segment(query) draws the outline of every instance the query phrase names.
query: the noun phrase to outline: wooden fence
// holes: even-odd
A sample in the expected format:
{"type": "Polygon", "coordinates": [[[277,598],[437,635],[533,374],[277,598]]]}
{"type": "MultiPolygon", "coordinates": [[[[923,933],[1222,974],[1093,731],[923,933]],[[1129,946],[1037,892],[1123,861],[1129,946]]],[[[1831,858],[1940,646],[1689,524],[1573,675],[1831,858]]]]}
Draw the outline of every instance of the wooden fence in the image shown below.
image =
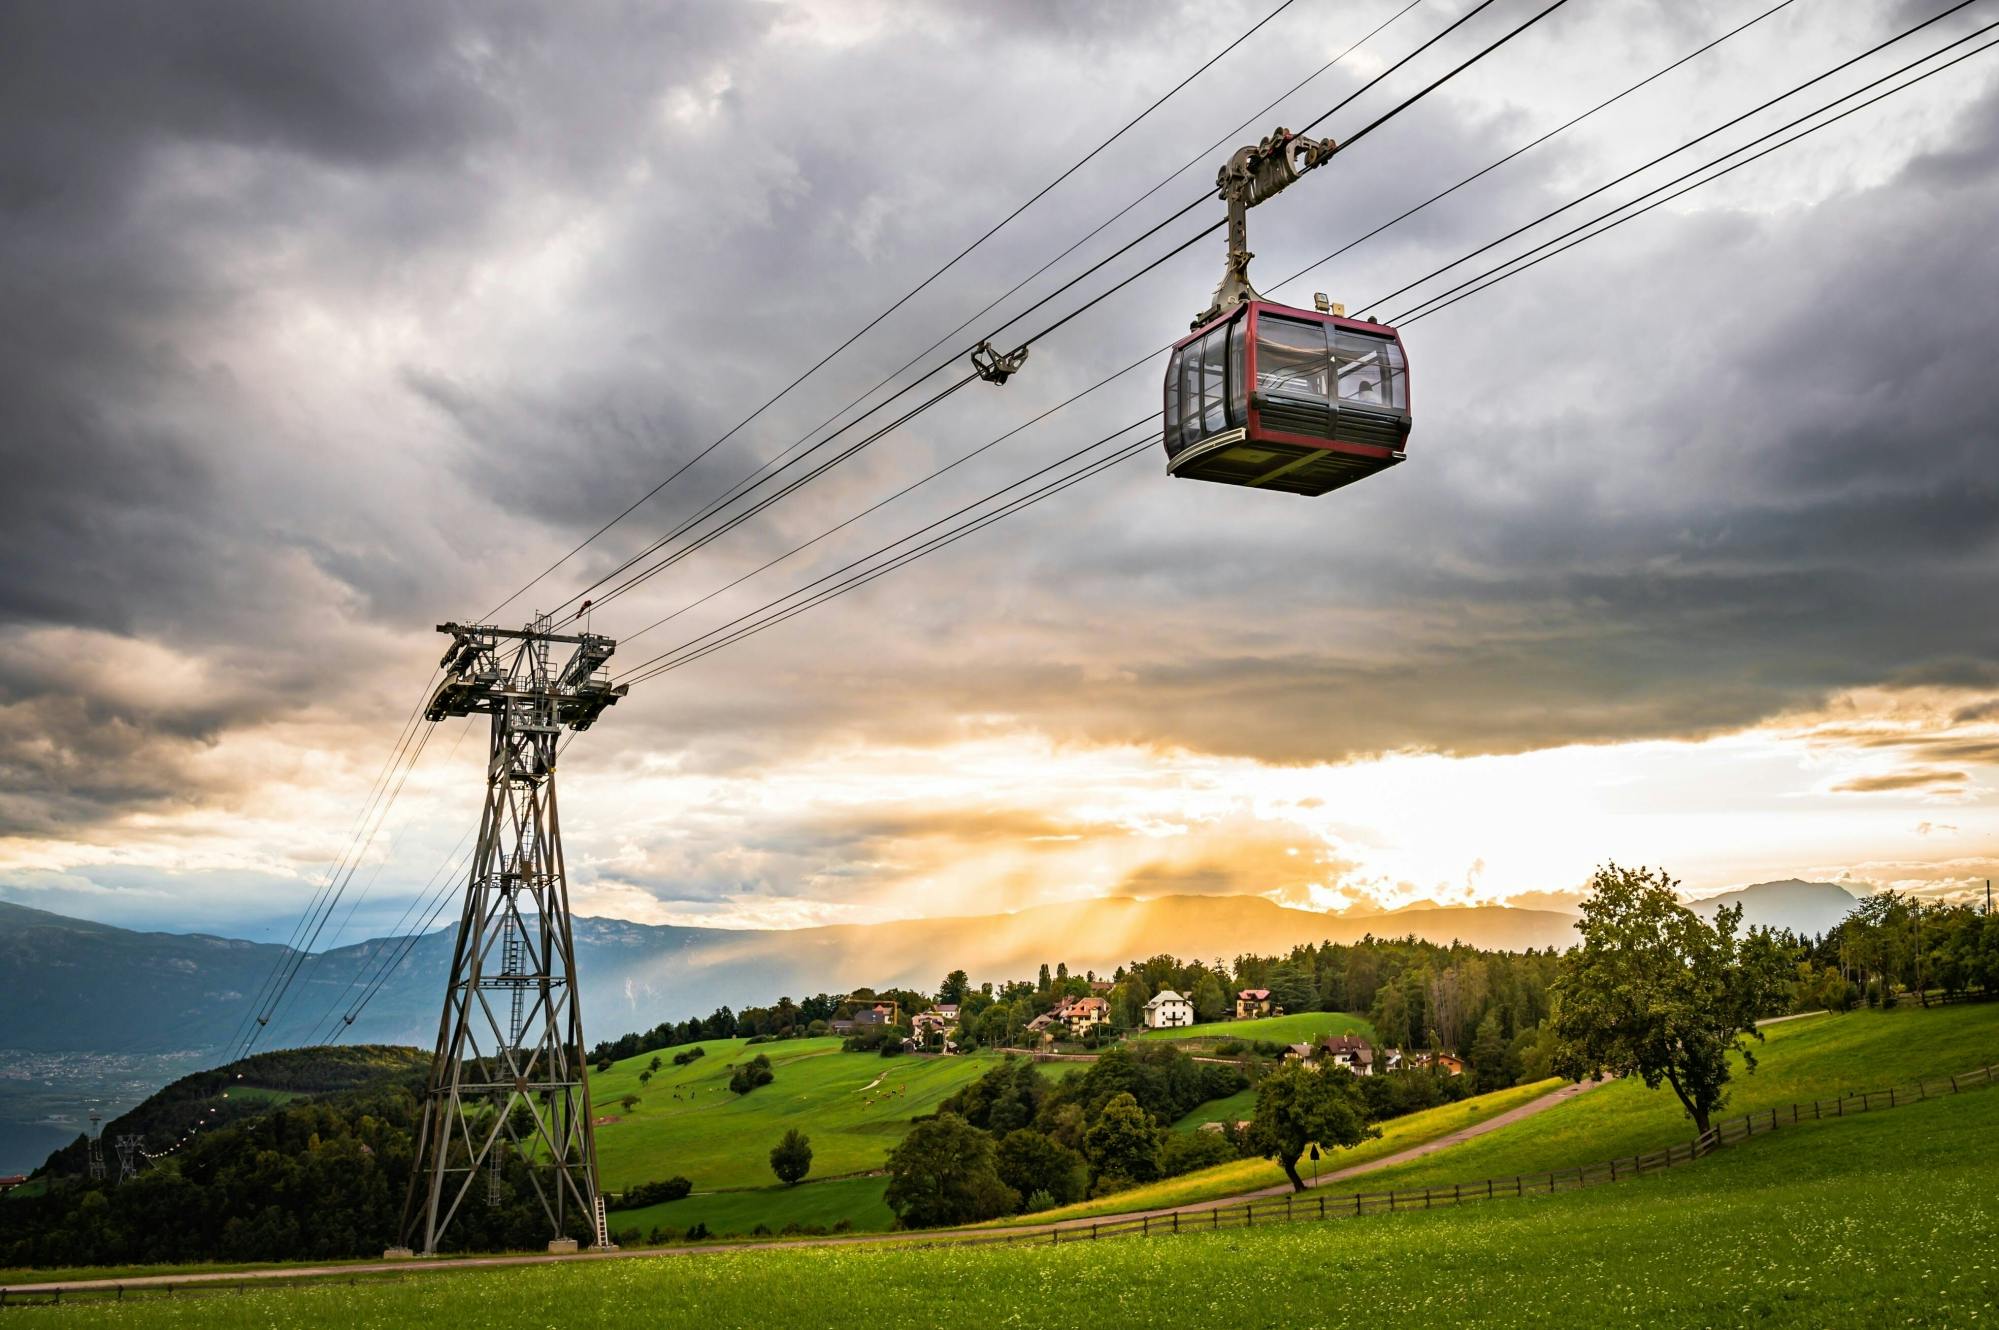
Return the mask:
{"type": "MultiPolygon", "coordinates": [[[[1653,1176],[1754,1136],[1783,1128],[1901,1106],[1990,1084],[1999,1076],[1992,1064],[1967,1073],[1755,1112],[1728,1119],[1692,1140],[1647,1153],[1569,1169],[1421,1188],[1328,1195],[1319,1190],[1213,1208],[1117,1217],[1020,1232],[997,1231],[935,1237],[934,1244],[971,1245],[1042,1243],[1058,1245],[1128,1236],[1144,1237],[1265,1227],[1278,1224],[1420,1210],[1480,1201],[1554,1193],[1653,1176]]],[[[210,1281],[72,1289],[0,1286],[0,1308],[58,1304],[66,1300],[123,1300],[129,1295],[139,1297],[239,1294],[272,1283],[269,1279],[231,1283],[210,1281]]],[[[392,1280],[406,1276],[379,1274],[372,1277],[392,1280]]]]}
{"type": "Polygon", "coordinates": [[[1567,1169],[1429,1187],[1327,1195],[1315,1190],[1209,1209],[1118,1217],[1050,1229],[968,1240],[1005,1243],[1040,1242],[1056,1244],[1125,1236],[1145,1236],[1251,1228],[1274,1224],[1430,1209],[1476,1201],[1531,1196],[1641,1179],[1696,1160],[1721,1148],[1773,1130],[1901,1106],[1992,1083],[1999,1073],[1989,1064],[1971,1072],[1942,1078],[1763,1110],[1724,1120],[1692,1140],[1655,1151],[1567,1169]]]}

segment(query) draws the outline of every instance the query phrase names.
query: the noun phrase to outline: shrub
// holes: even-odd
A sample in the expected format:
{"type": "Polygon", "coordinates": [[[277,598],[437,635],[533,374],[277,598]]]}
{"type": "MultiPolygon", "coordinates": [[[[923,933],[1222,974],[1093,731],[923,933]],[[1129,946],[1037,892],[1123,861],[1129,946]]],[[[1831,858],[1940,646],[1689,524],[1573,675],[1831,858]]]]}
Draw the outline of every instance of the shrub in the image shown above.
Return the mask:
{"type": "Polygon", "coordinates": [[[901,1039],[896,1037],[888,1037],[883,1039],[879,1049],[880,1056],[891,1057],[902,1055],[905,1051],[901,1039]]]}
{"type": "Polygon", "coordinates": [[[1234,1057],[1240,1055],[1245,1049],[1244,1043],[1238,1039],[1231,1038],[1220,1041],[1215,1047],[1216,1056],[1227,1057],[1234,1057]]]}
{"type": "Polygon", "coordinates": [[[698,1222],[687,1230],[684,1236],[687,1241],[699,1241],[709,1239],[712,1235],[704,1222],[698,1222]]]}
{"type": "Polygon", "coordinates": [[[685,1198],[691,1191],[691,1180],[681,1176],[675,1176],[663,1181],[639,1183],[625,1190],[619,1198],[619,1208],[632,1209],[685,1198]]]}
{"type": "Polygon", "coordinates": [[[953,1114],[943,1113],[934,1118],[918,1122],[888,1156],[887,1164],[890,1180],[884,1199],[905,1227],[916,1228],[975,1222],[1014,1212],[1020,1196],[1001,1181],[995,1169],[992,1138],[953,1114]]]}
{"type": "Polygon", "coordinates": [[[760,1086],[771,1083],[775,1078],[768,1055],[759,1054],[753,1059],[736,1067],[728,1083],[729,1090],[739,1095],[743,1095],[760,1086]]]}
{"type": "Polygon", "coordinates": [[[675,1066],[685,1066],[705,1056],[705,1048],[697,1045],[686,1049],[674,1055],[672,1061],[675,1066]]]}
{"type": "Polygon", "coordinates": [[[1170,1177],[1234,1160],[1238,1157],[1237,1149],[1220,1132],[1202,1131],[1183,1132],[1177,1131],[1169,1134],[1159,1154],[1159,1166],[1162,1177],[1170,1177]]]}
{"type": "Polygon", "coordinates": [[[832,1232],[839,1233],[851,1232],[853,1225],[851,1220],[846,1218],[842,1218],[835,1223],[832,1228],[832,1232]]]}
{"type": "Polygon", "coordinates": [[[630,1113],[642,1102],[639,1096],[631,1093],[627,1093],[619,1099],[618,1103],[625,1113],[630,1113]]]}
{"type": "Polygon", "coordinates": [[[759,1222],[751,1232],[753,1236],[767,1236],[771,1235],[772,1231],[767,1224],[759,1222]]]}
{"type": "Polygon", "coordinates": [[[1054,1207],[1056,1201],[1046,1190],[1036,1190],[1028,1196],[1023,1205],[1023,1213],[1037,1213],[1054,1207]]]}

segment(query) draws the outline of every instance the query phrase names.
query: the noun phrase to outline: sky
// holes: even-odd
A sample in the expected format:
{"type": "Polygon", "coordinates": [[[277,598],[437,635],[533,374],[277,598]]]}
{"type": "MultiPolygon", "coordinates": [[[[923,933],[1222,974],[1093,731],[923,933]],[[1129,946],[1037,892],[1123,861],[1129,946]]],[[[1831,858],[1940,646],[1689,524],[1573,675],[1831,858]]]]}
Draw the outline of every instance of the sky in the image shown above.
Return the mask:
{"type": "MultiPolygon", "coordinates": [[[[1212,199],[1029,317],[1025,306],[1203,195],[1227,151],[1280,125],[1303,128],[1469,10],[1461,0],[1297,0],[711,452],[706,447],[1271,11],[1275,3],[261,6],[247,1],[132,10],[26,2],[0,20],[0,463],[0,899],[135,927],[282,938],[345,849],[454,619],[517,622],[569,599],[718,498],[906,361],[924,367],[986,334],[1009,346],[1222,217],[1212,199]],[[974,313],[1155,185],[1163,186],[989,314],[974,313]],[[514,601],[504,599],[683,466],[686,471],[514,601]]],[[[821,607],[641,684],[564,752],[561,809],[576,909],[644,921],[768,928],[997,911],[1102,894],[1245,893],[1330,911],[1435,902],[1565,905],[1603,861],[1664,865],[1695,895],[1788,876],[1968,899],[1999,866],[1998,379],[1999,52],[1964,63],[1405,329],[1415,410],[1406,464],[1318,500],[1169,479],[1156,449],[821,607]]],[[[1999,0],[1976,2],[1461,267],[1400,289],[1948,7],[1801,0],[1293,282],[1279,281],[1767,9],[1767,4],[1573,0],[1251,213],[1252,277],[1269,297],[1309,306],[1314,292],[1384,317],[1999,18],[1999,0]]],[[[1042,341],[1006,386],[973,383],[591,616],[635,665],[832,571],[1157,410],[1161,358],[1036,418],[1182,334],[1222,271],[1219,234],[1164,259],[1042,341]],[[912,480],[999,438],[970,461],[891,500],[912,480]]],[[[365,849],[323,944],[390,930],[428,883],[449,880],[481,795],[484,732],[442,723],[365,849]]],[[[1541,8],[1499,0],[1314,130],[1344,140],[1541,8]]]]}

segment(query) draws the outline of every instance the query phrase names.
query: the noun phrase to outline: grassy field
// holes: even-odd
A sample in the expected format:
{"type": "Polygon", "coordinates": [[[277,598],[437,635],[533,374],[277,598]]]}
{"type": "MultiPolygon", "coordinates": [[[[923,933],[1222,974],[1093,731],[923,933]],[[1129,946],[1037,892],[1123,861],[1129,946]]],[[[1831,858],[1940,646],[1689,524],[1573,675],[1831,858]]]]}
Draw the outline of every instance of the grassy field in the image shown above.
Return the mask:
{"type": "Polygon", "coordinates": [[[1375,1032],[1363,1017],[1337,1012],[1307,1012],[1274,1017],[1197,1024],[1176,1029],[1145,1030],[1140,1037],[1151,1040],[1216,1042],[1225,1039],[1258,1040],[1285,1043],[1308,1041],[1321,1035],[1359,1034],[1373,1041],[1375,1032]]]}
{"type": "MultiPolygon", "coordinates": [[[[1772,1026],[1757,1051],[1758,1071],[1748,1075],[1738,1065],[1722,1117],[1914,1081],[1919,1076],[1937,1077],[1999,1060],[1999,1006],[1971,1004],[1931,1009],[1903,1008],[1813,1017],[1772,1026]]],[[[1515,1123],[1433,1157],[1369,1175],[1368,1188],[1420,1186],[1550,1170],[1639,1153],[1691,1138],[1696,1131],[1668,1086],[1649,1091],[1638,1080],[1610,1084],[1532,1118],[1515,1123]]]]}
{"type": "Polygon", "coordinates": [[[1988,1237],[1999,1220],[1999,1090],[1980,1090],[1886,1112],[1769,1135],[1643,1182],[1448,1209],[1180,1237],[1017,1247],[832,1248],[717,1254],[423,1276],[353,1287],[314,1285],[235,1296],[82,1304],[41,1315],[36,1324],[136,1327],[337,1327],[354,1330],[443,1322],[474,1306],[491,1327],[653,1325],[717,1330],[846,1324],[976,1325],[1031,1322],[1055,1330],[1129,1325],[1311,1327],[1343,1325],[1509,1327],[1626,1323],[1655,1327],[1987,1324],[1999,1299],[1999,1256],[1988,1237]]]}
{"type": "Polygon", "coordinates": [[[616,1118],[596,1130],[601,1173],[606,1191],[678,1175],[690,1178],[698,1192],[774,1185],[767,1154],[788,1128],[796,1126],[812,1139],[812,1177],[829,1177],[878,1169],[916,1115],[933,1112],[940,1101],[990,1068],[997,1058],[983,1054],[941,1059],[841,1053],[837,1039],[807,1039],[748,1046],[744,1040],[708,1041],[704,1057],[683,1068],[672,1065],[673,1050],[661,1051],[662,1067],[644,1087],[637,1079],[655,1054],[626,1059],[591,1080],[597,1115],[616,1118]],[[775,1081],[739,1097],[727,1088],[731,1067],[761,1052],[771,1058],[775,1081]],[[627,1093],[639,1095],[640,1103],[628,1113],[618,1102],[627,1093]]]}
{"type": "Polygon", "coordinates": [[[1255,1089],[1251,1087],[1221,1099],[1209,1100],[1170,1125],[1174,1130],[1187,1131],[1199,1130],[1206,1123],[1244,1121],[1252,1118],[1255,1100],[1255,1089]]]}
{"type": "Polygon", "coordinates": [[[716,1236],[753,1234],[759,1224],[774,1234],[789,1224],[829,1229],[845,1220],[854,1232],[882,1232],[894,1227],[894,1216],[883,1199],[888,1179],[878,1175],[804,1184],[706,1194],[638,1209],[613,1212],[610,1223],[615,1230],[638,1228],[643,1236],[656,1226],[684,1232],[699,1222],[716,1236]]]}
{"type": "MultiPolygon", "coordinates": [[[[1284,1174],[1274,1161],[1255,1158],[1234,1161],[1106,1197],[1000,1222],[1013,1225],[1155,1208],[1231,1196],[1284,1182],[1284,1174]]],[[[1558,1088],[1563,1082],[1552,1079],[1433,1108],[1381,1123],[1382,1136],[1350,1149],[1330,1151],[1321,1162],[1321,1169],[1327,1172],[1380,1159],[1487,1120],[1558,1088]]],[[[1445,1153],[1453,1154],[1464,1146],[1455,1146],[1445,1153]]]]}

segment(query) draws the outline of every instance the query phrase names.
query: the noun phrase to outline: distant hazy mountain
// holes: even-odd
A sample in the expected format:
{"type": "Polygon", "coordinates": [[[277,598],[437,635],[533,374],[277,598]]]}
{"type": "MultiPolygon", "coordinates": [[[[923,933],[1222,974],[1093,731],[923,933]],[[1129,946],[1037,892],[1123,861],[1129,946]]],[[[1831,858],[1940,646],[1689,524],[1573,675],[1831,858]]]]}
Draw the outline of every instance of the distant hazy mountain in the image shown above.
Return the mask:
{"type": "Polygon", "coordinates": [[[1856,905],[1857,895],[1839,884],[1791,879],[1756,884],[1689,903],[1692,910],[1710,919],[1719,908],[1742,905],[1744,927],[1765,927],[1790,930],[1802,936],[1822,935],[1843,920],[1856,905]]]}
{"type": "MultiPolygon", "coordinates": [[[[1363,917],[1341,917],[1285,908],[1257,897],[1179,896],[1147,900],[1109,898],[1000,915],[788,930],[727,930],[645,925],[610,919],[575,920],[586,1028],[595,1039],[707,1011],[859,985],[905,984],[928,990],[951,968],[965,968],[978,978],[1031,977],[1041,962],[1106,973],[1125,961],[1165,952],[1185,957],[1233,959],[1239,953],[1281,951],[1303,942],[1409,935],[1507,949],[1568,945],[1573,915],[1498,907],[1414,909],[1363,917]]],[[[280,946],[197,935],[139,933],[0,902],[0,1047],[46,1052],[221,1049],[243,1027],[270,972],[288,954],[280,946]]],[[[292,991],[258,1046],[281,1047],[316,1042],[350,1008],[388,942],[379,938],[303,959],[292,991]]],[[[451,936],[441,931],[422,938],[343,1038],[376,1043],[433,1044],[451,936]]]]}

